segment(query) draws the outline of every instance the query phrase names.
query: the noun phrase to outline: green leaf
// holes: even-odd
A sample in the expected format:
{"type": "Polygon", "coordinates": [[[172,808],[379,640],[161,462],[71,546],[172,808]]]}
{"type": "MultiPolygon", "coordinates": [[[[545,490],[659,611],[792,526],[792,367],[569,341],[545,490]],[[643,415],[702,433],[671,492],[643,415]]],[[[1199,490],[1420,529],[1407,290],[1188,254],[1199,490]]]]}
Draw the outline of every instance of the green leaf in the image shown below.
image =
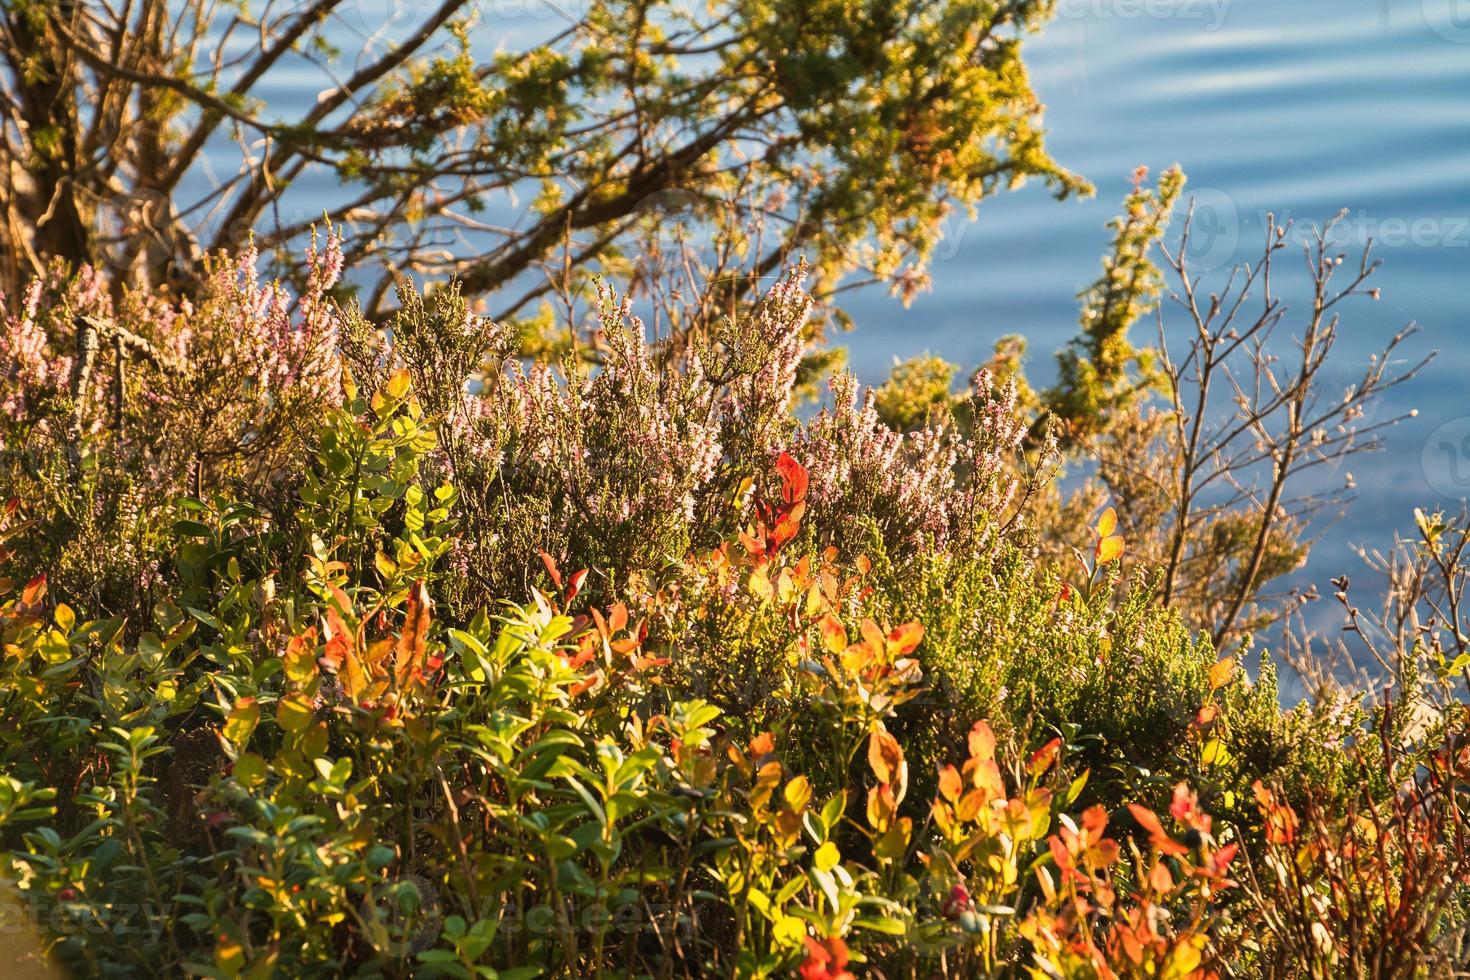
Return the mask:
{"type": "Polygon", "coordinates": [[[260,707],[254,698],[240,698],[235,704],[226,719],[222,732],[224,738],[238,748],[244,748],[260,719],[260,707]]]}

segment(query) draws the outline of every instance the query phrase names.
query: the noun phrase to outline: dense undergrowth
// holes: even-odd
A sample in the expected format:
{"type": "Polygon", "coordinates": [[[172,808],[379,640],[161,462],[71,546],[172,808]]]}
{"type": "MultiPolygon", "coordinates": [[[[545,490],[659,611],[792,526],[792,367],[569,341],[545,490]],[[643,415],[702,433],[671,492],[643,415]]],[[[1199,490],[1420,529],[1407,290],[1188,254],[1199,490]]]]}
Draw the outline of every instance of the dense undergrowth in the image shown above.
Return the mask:
{"type": "MultiPolygon", "coordinates": [[[[0,342],[4,511],[0,521],[0,871],[64,964],[82,975],[691,976],[1444,976],[1458,954],[1469,859],[1460,798],[1470,767],[1464,706],[1403,690],[1371,704],[1347,695],[1282,709],[1269,656],[1247,677],[1241,642],[1221,650],[1158,594],[1156,570],[1122,561],[1130,542],[1112,507],[1074,521],[1051,480],[1062,452],[1034,418],[1032,393],[1000,364],[979,373],[963,398],[891,426],[894,400],[837,377],[827,409],[802,422],[792,410],[808,302],[798,269],[755,306],[698,334],[673,357],[652,346],[624,303],[604,302],[596,363],[523,364],[513,336],[470,313],[455,289],[407,290],[387,332],[331,299],[340,261],[329,240],[301,297],[255,279],[253,255],[217,264],[204,294],[187,303],[109,294],[86,274],[38,283],[10,310],[0,342]]],[[[1131,356],[1107,320],[1091,362],[1073,355],[1073,373],[1131,356]]]]}

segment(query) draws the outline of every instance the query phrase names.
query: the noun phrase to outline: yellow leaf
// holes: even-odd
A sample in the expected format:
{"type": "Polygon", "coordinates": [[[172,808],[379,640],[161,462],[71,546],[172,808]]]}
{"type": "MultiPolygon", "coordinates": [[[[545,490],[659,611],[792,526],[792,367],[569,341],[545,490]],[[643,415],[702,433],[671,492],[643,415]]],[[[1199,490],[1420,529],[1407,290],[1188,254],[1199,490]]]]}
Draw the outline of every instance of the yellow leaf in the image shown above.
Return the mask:
{"type": "Polygon", "coordinates": [[[1201,765],[1208,767],[1225,762],[1229,757],[1222,741],[1217,738],[1211,738],[1204,743],[1201,750],[1201,765]]]}
{"type": "Polygon", "coordinates": [[[763,569],[756,569],[750,573],[748,586],[752,594],[763,601],[768,601],[772,598],[773,590],[768,577],[763,569]]]}
{"type": "Polygon", "coordinates": [[[1105,538],[1111,536],[1115,530],[1117,525],[1117,517],[1115,509],[1110,506],[1101,514],[1095,529],[1100,538],[1105,538]]]}
{"type": "Polygon", "coordinates": [[[297,685],[306,685],[317,675],[316,650],[316,631],[313,626],[301,634],[293,637],[289,640],[282,659],[285,672],[288,678],[297,685]]]}
{"type": "Polygon", "coordinates": [[[245,697],[238,700],[229,714],[224,725],[223,732],[224,738],[236,747],[244,748],[260,719],[260,708],[254,697],[245,697]]]}
{"type": "Polygon", "coordinates": [[[831,841],[827,841],[818,848],[814,856],[814,863],[818,870],[829,871],[840,862],[840,852],[837,846],[831,841]]]}
{"type": "Polygon", "coordinates": [[[804,921],[794,916],[783,915],[776,923],[773,929],[773,935],[777,942],[786,946],[797,946],[802,943],[806,935],[806,927],[804,921]]]}
{"type": "Polygon", "coordinates": [[[278,724],[287,732],[295,732],[304,729],[313,719],[314,713],[310,703],[298,693],[281,698],[278,702],[276,715],[278,724]]]}
{"type": "Polygon", "coordinates": [[[812,796],[811,785],[804,775],[798,775],[788,782],[784,788],[783,794],[787,804],[793,812],[800,813],[805,809],[812,796]]]}
{"type": "Polygon", "coordinates": [[[411,381],[409,371],[401,368],[393,372],[387,380],[385,387],[388,396],[395,400],[401,400],[408,392],[411,386],[411,381]]]}
{"type": "Polygon", "coordinates": [[[1216,690],[1226,685],[1234,673],[1236,662],[1234,657],[1227,656],[1212,666],[1209,672],[1209,680],[1211,691],[1216,690]]]}
{"type": "Polygon", "coordinates": [[[1106,564],[1119,558],[1124,553],[1124,541],[1122,537],[1114,535],[1102,538],[1098,543],[1096,557],[1098,564],[1106,564]]]}

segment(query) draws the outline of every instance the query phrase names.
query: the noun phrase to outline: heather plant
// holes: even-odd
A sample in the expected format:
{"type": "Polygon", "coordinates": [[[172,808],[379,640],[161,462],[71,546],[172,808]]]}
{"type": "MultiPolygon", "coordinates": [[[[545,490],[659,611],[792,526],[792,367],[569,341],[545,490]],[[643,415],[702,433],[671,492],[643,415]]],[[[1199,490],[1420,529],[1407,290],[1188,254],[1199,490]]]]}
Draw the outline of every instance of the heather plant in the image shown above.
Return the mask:
{"type": "Polygon", "coordinates": [[[98,609],[121,610],[140,602],[146,609],[157,576],[158,516],[180,494],[248,484],[262,500],[272,484],[293,482],[315,413],[340,399],[336,309],[328,297],[342,270],[337,238],[328,234],[324,248],[310,250],[308,288],[295,298],[279,284],[259,281],[254,250],[212,262],[207,287],[196,300],[173,304],[132,292],[115,301],[91,268],[69,278],[60,271],[32,284],[19,311],[7,311],[0,351],[8,393],[0,426],[3,478],[11,496],[27,502],[49,497],[49,505],[30,514],[43,524],[27,552],[26,577],[45,568],[59,586],[98,609]]]}
{"type": "Polygon", "coordinates": [[[1415,964],[1452,958],[1461,919],[1459,756],[1465,727],[1454,681],[1465,667],[1443,613],[1459,608],[1464,533],[1440,516],[1422,516],[1421,533],[1378,650],[1400,668],[1392,711],[1323,685],[1314,701],[1283,709],[1270,656],[1249,676],[1242,646],[1219,647],[1166,602],[1124,498],[1104,508],[1094,486],[1062,507],[1052,478],[1065,460],[1036,414],[1037,396],[1003,357],[976,373],[968,391],[901,427],[884,422],[894,403],[839,373],[828,405],[802,419],[792,412],[811,310],[798,267],[762,299],[673,344],[651,336],[627,299],[604,292],[595,346],[553,364],[520,361],[516,332],[474,314],[458,287],[401,288],[398,313],[381,329],[327,295],[338,270],[330,238],[300,299],[224,261],[209,299],[177,305],[87,291],[88,276],[39,289],[7,342],[7,444],[47,449],[9,457],[0,533],[0,867],[70,969],[85,974],[537,976],[572,975],[1291,976],[1306,936],[1323,971],[1354,962],[1354,935],[1384,948],[1410,916],[1415,964]],[[69,517],[106,474],[155,457],[142,507],[85,535],[69,517]],[[1290,854],[1279,825],[1313,826],[1312,846],[1290,854]],[[123,567],[94,540],[138,556],[123,567]]]}

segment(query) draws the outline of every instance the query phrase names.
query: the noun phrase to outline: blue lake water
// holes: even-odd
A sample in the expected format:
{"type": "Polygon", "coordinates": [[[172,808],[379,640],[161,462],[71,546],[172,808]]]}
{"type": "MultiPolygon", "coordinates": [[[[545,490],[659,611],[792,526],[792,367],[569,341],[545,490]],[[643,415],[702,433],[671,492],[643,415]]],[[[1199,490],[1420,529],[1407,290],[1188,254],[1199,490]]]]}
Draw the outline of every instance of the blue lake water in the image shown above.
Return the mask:
{"type": "MultiPolygon", "coordinates": [[[[1220,267],[1259,256],[1266,211],[1304,223],[1323,221],[1346,207],[1345,239],[1377,238],[1382,300],[1350,303],[1334,355],[1343,384],[1396,329],[1414,320],[1423,330],[1405,346],[1409,354],[1443,352],[1413,383],[1391,392],[1380,418],[1417,408],[1419,415],[1388,431],[1386,452],[1350,461],[1359,491],[1345,521],[1327,529],[1301,579],[1330,596],[1330,577],[1363,570],[1352,545],[1388,545],[1395,529],[1411,529],[1414,506],[1458,508],[1470,487],[1470,400],[1464,378],[1470,366],[1470,38],[1470,1],[1434,0],[1061,0],[1057,20],[1027,48],[1034,82],[1046,106],[1050,150],[1059,162],[1093,181],[1098,195],[1090,200],[1057,202],[1038,186],[985,201],[975,224],[957,223],[933,267],[934,288],[903,311],[883,294],[864,295],[848,303],[859,325],[847,341],[852,362],[863,378],[881,379],[894,358],[930,350],[969,367],[986,358],[997,336],[1019,332],[1030,340],[1035,380],[1052,376],[1051,352],[1076,332],[1076,293],[1096,276],[1110,237],[1104,223],[1116,212],[1136,166],[1182,165],[1214,234],[1199,250],[1200,265],[1220,267]]],[[[1278,292],[1305,300],[1301,277],[1282,279],[1278,292]]],[[[1154,335],[1151,323],[1138,332],[1144,341],[1154,335]]],[[[1279,267],[1301,268],[1294,255],[1279,267]]]]}

